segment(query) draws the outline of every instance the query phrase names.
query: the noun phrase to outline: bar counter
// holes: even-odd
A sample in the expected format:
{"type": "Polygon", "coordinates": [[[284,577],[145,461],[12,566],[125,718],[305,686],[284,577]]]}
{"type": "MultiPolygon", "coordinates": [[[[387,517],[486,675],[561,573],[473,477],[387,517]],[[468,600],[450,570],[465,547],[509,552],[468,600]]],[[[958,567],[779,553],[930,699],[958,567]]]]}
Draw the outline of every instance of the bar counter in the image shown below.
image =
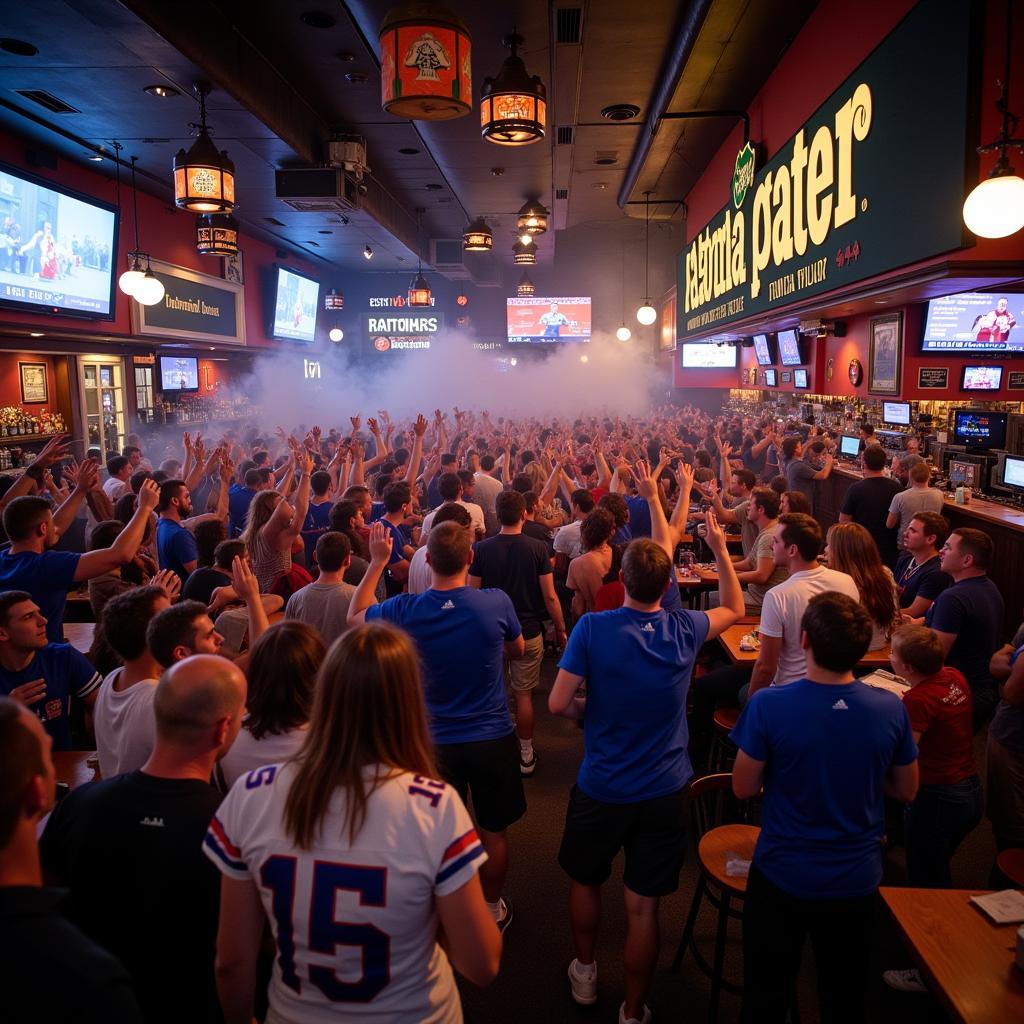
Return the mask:
{"type": "MultiPolygon", "coordinates": [[[[1018,627],[1024,614],[1024,510],[1014,509],[973,496],[969,505],[959,505],[947,498],[942,513],[953,528],[968,527],[982,530],[991,537],[995,546],[995,563],[989,574],[1002,592],[1006,609],[1003,631],[1007,643],[1018,627]]],[[[847,491],[852,484],[862,478],[861,471],[836,464],[828,480],[816,482],[815,515],[825,530],[837,521],[847,491]]]]}

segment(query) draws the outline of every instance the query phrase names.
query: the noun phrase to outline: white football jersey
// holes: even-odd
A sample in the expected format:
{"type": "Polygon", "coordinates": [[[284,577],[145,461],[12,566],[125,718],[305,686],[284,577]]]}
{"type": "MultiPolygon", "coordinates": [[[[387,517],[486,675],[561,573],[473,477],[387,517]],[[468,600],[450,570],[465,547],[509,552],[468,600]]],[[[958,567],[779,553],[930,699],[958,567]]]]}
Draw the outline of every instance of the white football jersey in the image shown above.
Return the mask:
{"type": "Polygon", "coordinates": [[[227,877],[256,883],[278,947],[270,986],[268,1024],[317,1024],[342,1021],[411,1021],[450,1024],[462,1022],[462,1011],[449,960],[437,943],[436,897],[456,891],[469,881],[486,856],[458,794],[444,783],[404,772],[380,784],[368,801],[366,822],[351,845],[343,827],[346,793],[337,791],[310,850],[297,849],[282,823],[287,792],[297,770],[293,763],[265,766],[238,778],[210,825],[203,850],[227,877]]]}

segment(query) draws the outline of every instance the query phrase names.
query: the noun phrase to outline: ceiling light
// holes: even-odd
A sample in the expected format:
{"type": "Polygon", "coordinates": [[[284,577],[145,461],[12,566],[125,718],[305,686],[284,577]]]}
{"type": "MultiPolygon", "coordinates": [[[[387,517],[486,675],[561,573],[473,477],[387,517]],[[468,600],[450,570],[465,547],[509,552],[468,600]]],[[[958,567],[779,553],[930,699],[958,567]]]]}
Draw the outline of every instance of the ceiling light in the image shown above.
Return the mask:
{"type": "Polygon", "coordinates": [[[399,154],[404,155],[416,155],[420,153],[420,149],[413,147],[403,147],[398,150],[399,154]]]}
{"type": "Polygon", "coordinates": [[[637,320],[641,325],[648,326],[654,323],[657,317],[657,313],[652,304],[649,295],[649,232],[650,210],[650,192],[645,192],[645,296],[636,314],[637,320]]]}
{"type": "Polygon", "coordinates": [[[519,240],[522,244],[527,245],[531,244],[532,240],[532,236],[528,233],[524,232],[519,236],[519,240]]]}
{"type": "Polygon", "coordinates": [[[517,285],[517,296],[522,297],[529,297],[535,295],[535,287],[525,270],[517,285]]]}
{"type": "Polygon", "coordinates": [[[124,293],[134,298],[138,288],[144,279],[144,274],[141,268],[141,263],[136,254],[130,254],[131,261],[129,269],[120,275],[118,283],[119,289],[124,293]]]}
{"type": "Polygon", "coordinates": [[[413,307],[428,307],[433,304],[431,291],[429,286],[422,274],[421,263],[420,215],[424,212],[421,208],[416,210],[417,218],[417,274],[410,285],[407,296],[408,306],[413,307]]]}
{"type": "Polygon", "coordinates": [[[0,50],[14,55],[26,57],[36,56],[39,52],[37,47],[29,42],[9,37],[0,38],[0,50]]]}
{"type": "Polygon", "coordinates": [[[165,85],[153,84],[143,88],[144,92],[154,97],[161,98],[172,98],[180,95],[180,91],[174,87],[165,85]]]}
{"type": "Polygon", "coordinates": [[[512,357],[509,361],[509,365],[513,367],[517,366],[518,361],[516,357],[512,357]]]}
{"type": "Polygon", "coordinates": [[[602,117],[612,121],[622,121],[629,120],[637,116],[640,112],[640,108],[634,104],[624,103],[614,104],[604,107],[600,112],[602,117]]]}
{"type": "Polygon", "coordinates": [[[517,230],[528,235],[538,235],[547,231],[550,211],[537,200],[528,200],[518,212],[517,219],[517,230]]]}
{"type": "Polygon", "coordinates": [[[536,264],[536,246],[532,240],[528,243],[524,243],[518,239],[513,247],[514,261],[515,265],[532,265],[536,264]]]}
{"type": "MultiPolygon", "coordinates": [[[[137,157],[133,156],[131,160],[133,209],[134,249],[128,253],[129,269],[121,274],[118,283],[119,289],[125,294],[131,297],[136,297],[145,277],[142,266],[139,238],[139,227],[135,173],[137,157]]],[[[115,152],[115,167],[118,210],[120,210],[120,162],[119,153],[123,147],[116,139],[113,144],[115,152]]]]}
{"type": "Polygon", "coordinates": [[[631,338],[631,330],[623,323],[616,331],[617,340],[624,343],[629,341],[631,338]]]}
{"type": "Polygon", "coordinates": [[[329,235],[333,234],[333,231],[329,229],[318,229],[317,233],[324,235],[329,235]]]}
{"type": "Polygon", "coordinates": [[[30,332],[30,337],[35,338],[39,338],[45,336],[43,332],[30,332]]]}
{"type": "Polygon", "coordinates": [[[344,337],[344,331],[339,327],[335,326],[328,332],[328,336],[331,342],[338,343],[342,341],[344,337]]]}
{"type": "Polygon", "coordinates": [[[105,157],[101,154],[97,153],[93,153],[88,156],[88,160],[94,162],[102,162],[105,157]]]}
{"type": "Polygon", "coordinates": [[[524,39],[515,32],[502,42],[512,50],[510,56],[505,60],[497,77],[484,79],[481,91],[481,130],[483,138],[500,145],[519,146],[539,141],[545,134],[546,110],[546,90],[540,78],[528,74],[524,63],[516,52],[524,39]]]}
{"type": "Polygon", "coordinates": [[[440,121],[464,116],[472,110],[471,37],[465,22],[450,10],[432,3],[406,3],[391,10],[384,16],[379,33],[382,107],[386,112],[397,117],[415,120],[440,121]]]}
{"type": "Polygon", "coordinates": [[[645,297],[642,301],[643,304],[638,308],[636,315],[638,321],[641,325],[648,326],[654,323],[657,317],[657,313],[651,302],[650,297],[645,297]]]}
{"type": "Polygon", "coordinates": [[[589,358],[585,353],[578,358],[582,364],[586,364],[589,362],[589,358]]]}
{"type": "Polygon", "coordinates": [[[363,257],[368,261],[373,259],[374,253],[371,247],[367,244],[363,251],[363,257]]]}
{"type": "Polygon", "coordinates": [[[154,275],[149,265],[149,260],[147,256],[147,268],[142,280],[136,287],[134,297],[141,305],[150,306],[158,304],[163,300],[165,293],[165,287],[158,277],[154,275]]]}
{"type": "Polygon", "coordinates": [[[493,244],[493,235],[489,226],[482,217],[478,217],[468,225],[463,234],[464,251],[471,252],[482,252],[491,251],[493,244]]]}
{"type": "Polygon", "coordinates": [[[238,222],[231,214],[199,214],[196,219],[196,250],[199,255],[216,255],[233,256],[239,253],[238,222]]]}
{"type": "Polygon", "coordinates": [[[218,151],[209,135],[206,120],[206,97],[211,90],[207,82],[197,82],[194,87],[200,102],[200,122],[189,126],[198,129],[198,136],[188,152],[181,148],[173,160],[175,200],[177,207],[201,213],[230,213],[235,205],[234,165],[225,151],[218,151]]]}
{"type": "Polygon", "coordinates": [[[324,295],[324,307],[326,311],[338,311],[344,308],[344,296],[338,293],[334,287],[329,292],[324,295]]]}

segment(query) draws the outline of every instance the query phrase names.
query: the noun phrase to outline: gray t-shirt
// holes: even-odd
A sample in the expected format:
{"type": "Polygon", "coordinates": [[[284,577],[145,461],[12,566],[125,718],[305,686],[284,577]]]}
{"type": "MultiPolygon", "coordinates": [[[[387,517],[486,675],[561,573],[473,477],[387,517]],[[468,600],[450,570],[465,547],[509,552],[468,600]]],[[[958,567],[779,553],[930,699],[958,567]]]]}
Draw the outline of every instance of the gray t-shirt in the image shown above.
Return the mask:
{"type": "MultiPolygon", "coordinates": [[[[788,570],[783,566],[776,566],[768,582],[764,584],[748,583],[745,598],[745,606],[761,608],[764,597],[768,590],[787,579],[789,575],[788,570]]],[[[772,540],[778,525],[777,519],[768,524],[757,536],[749,556],[755,567],[759,559],[772,558],[772,540]]]]}
{"type": "Polygon", "coordinates": [[[897,493],[893,498],[888,511],[892,514],[898,514],[900,518],[897,536],[898,547],[901,551],[904,546],[903,535],[912,518],[920,512],[942,513],[944,502],[942,492],[932,487],[918,488],[912,487],[897,493]]]}
{"type": "Polygon", "coordinates": [[[740,527],[741,535],[741,546],[743,557],[748,558],[754,546],[759,533],[758,526],[747,517],[750,507],[750,501],[748,497],[732,507],[731,511],[735,514],[737,523],[740,527]]]}
{"type": "Polygon", "coordinates": [[[808,462],[806,456],[803,458],[790,460],[786,467],[786,474],[788,489],[800,492],[807,496],[813,511],[814,499],[814,478],[818,470],[808,462]]]}
{"type": "Polygon", "coordinates": [[[356,588],[346,583],[325,583],[315,582],[300,589],[291,595],[285,609],[285,618],[302,621],[319,631],[324,642],[328,647],[348,629],[347,613],[356,588]]]}

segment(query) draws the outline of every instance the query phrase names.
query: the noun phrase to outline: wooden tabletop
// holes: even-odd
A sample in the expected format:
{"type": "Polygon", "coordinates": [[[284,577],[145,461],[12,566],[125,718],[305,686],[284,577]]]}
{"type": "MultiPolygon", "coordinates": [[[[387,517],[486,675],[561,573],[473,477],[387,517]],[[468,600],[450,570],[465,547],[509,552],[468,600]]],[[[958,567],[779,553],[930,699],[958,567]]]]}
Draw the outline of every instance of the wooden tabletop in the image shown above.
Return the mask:
{"type": "Polygon", "coordinates": [[[64,622],[63,627],[65,640],[83,654],[87,654],[92,644],[97,623],[91,622],[85,623],[81,622],[64,622]]]}
{"type": "Polygon", "coordinates": [[[941,999],[952,1019],[971,1024],[1003,1024],[1024,1020],[1024,974],[1013,966],[1016,925],[996,926],[968,900],[974,891],[882,887],[879,893],[898,924],[909,947],[929,986],[941,999]]]}
{"type": "MultiPolygon", "coordinates": [[[[722,632],[718,638],[733,664],[753,664],[757,659],[759,651],[740,650],[740,639],[760,622],[748,617],[722,632]]],[[[887,646],[878,650],[867,652],[858,664],[858,668],[884,668],[890,665],[891,648],[887,646]]]]}
{"type": "Polygon", "coordinates": [[[56,772],[57,781],[67,783],[71,790],[75,789],[100,777],[98,767],[94,769],[87,762],[91,759],[95,760],[96,755],[95,751],[87,751],[74,750],[53,752],[53,760],[56,772]]]}

